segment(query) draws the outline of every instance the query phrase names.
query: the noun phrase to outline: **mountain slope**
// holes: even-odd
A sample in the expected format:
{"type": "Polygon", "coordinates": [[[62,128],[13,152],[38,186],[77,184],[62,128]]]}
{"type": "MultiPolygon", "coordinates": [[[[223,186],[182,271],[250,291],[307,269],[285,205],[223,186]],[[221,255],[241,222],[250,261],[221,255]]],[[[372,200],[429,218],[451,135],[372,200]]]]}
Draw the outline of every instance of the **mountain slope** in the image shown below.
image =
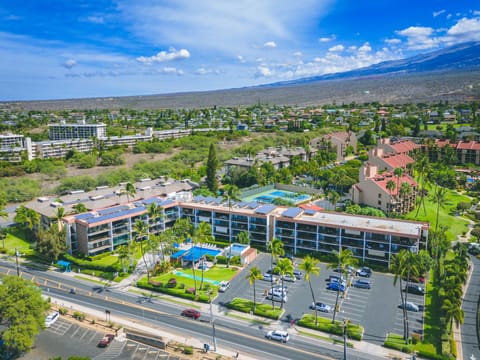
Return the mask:
{"type": "Polygon", "coordinates": [[[333,80],[364,77],[365,76],[377,76],[384,75],[420,73],[436,71],[480,70],[480,42],[467,42],[448,47],[440,50],[404,59],[383,62],[359,69],[344,72],[304,78],[295,80],[280,82],[264,85],[265,87],[274,86],[280,86],[296,84],[301,84],[326,80],[333,80]]]}

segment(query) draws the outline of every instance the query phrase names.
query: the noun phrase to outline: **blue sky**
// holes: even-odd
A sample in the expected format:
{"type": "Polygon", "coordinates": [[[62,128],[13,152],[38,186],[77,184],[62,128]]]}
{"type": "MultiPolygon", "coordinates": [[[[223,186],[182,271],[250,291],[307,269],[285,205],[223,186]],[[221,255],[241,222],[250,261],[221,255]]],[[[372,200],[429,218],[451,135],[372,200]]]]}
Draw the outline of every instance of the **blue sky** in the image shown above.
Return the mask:
{"type": "Polygon", "coordinates": [[[431,51],[461,42],[480,39],[480,2],[476,0],[366,0],[234,0],[1,0],[0,8],[0,101],[122,96],[236,88],[349,70],[388,60],[397,59],[431,51]]]}

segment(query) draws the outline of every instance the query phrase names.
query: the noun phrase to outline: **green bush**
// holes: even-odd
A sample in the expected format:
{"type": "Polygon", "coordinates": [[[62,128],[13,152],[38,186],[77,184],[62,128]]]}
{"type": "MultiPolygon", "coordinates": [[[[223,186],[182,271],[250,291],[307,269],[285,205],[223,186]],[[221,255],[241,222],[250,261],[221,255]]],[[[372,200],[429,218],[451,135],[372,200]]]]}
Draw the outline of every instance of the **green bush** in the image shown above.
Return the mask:
{"type": "MultiPolygon", "coordinates": [[[[315,315],[304,315],[297,323],[297,325],[305,327],[312,329],[321,331],[341,336],[343,335],[343,322],[337,321],[333,325],[330,320],[322,317],[318,317],[318,323],[315,327],[315,315]]],[[[356,340],[362,340],[364,330],[362,326],[350,323],[347,327],[347,337],[356,340]]]]}
{"type": "Polygon", "coordinates": [[[85,314],[81,312],[77,311],[76,310],[73,314],[73,317],[78,320],[81,321],[83,321],[85,318],[85,314]]]}
{"type": "Polygon", "coordinates": [[[63,254],[62,256],[64,260],[66,260],[72,263],[81,268],[95,270],[103,272],[118,272],[122,271],[122,267],[120,263],[118,261],[117,263],[112,265],[94,264],[91,261],[79,259],[69,254],[63,254]]]}
{"type": "MultiPolygon", "coordinates": [[[[277,307],[273,310],[271,304],[256,304],[255,310],[254,314],[260,316],[276,320],[278,320],[284,311],[277,307]]],[[[239,298],[235,298],[225,305],[229,308],[240,312],[249,313],[253,311],[253,301],[248,300],[239,298]]]]}
{"type": "Polygon", "coordinates": [[[64,308],[59,308],[58,312],[59,312],[60,315],[66,315],[68,313],[68,309],[64,308]]]}
{"type": "Polygon", "coordinates": [[[193,354],[193,347],[191,346],[186,346],[185,348],[184,346],[183,352],[184,354],[191,355],[193,354]]]}
{"type": "MultiPolygon", "coordinates": [[[[147,283],[147,279],[142,279],[137,282],[137,287],[157,292],[163,293],[182,298],[201,302],[205,303],[209,303],[209,296],[205,294],[200,294],[194,295],[193,293],[189,293],[185,292],[184,285],[183,287],[179,286],[176,288],[161,287],[155,286],[150,283],[147,283]]],[[[179,284],[182,285],[184,284],[179,284]]]]}

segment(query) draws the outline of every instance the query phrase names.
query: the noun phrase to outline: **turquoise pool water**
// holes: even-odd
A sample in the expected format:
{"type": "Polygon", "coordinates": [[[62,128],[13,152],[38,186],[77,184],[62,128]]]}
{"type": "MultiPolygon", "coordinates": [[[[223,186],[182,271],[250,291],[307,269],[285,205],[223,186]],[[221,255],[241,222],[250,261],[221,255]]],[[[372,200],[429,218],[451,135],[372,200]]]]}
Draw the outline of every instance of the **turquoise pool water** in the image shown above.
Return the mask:
{"type": "Polygon", "coordinates": [[[301,194],[289,191],[283,190],[272,189],[272,190],[265,191],[248,197],[242,200],[247,201],[255,201],[263,203],[274,203],[275,199],[280,198],[291,202],[296,205],[302,203],[311,199],[311,196],[306,194],[301,194]]]}
{"type": "MultiPolygon", "coordinates": [[[[191,279],[195,279],[194,278],[198,281],[201,281],[201,276],[197,276],[197,274],[195,277],[191,274],[184,273],[180,271],[174,271],[174,273],[175,275],[191,279]]],[[[215,285],[219,285],[220,283],[220,281],[214,280],[209,279],[204,277],[204,281],[215,285]]]]}

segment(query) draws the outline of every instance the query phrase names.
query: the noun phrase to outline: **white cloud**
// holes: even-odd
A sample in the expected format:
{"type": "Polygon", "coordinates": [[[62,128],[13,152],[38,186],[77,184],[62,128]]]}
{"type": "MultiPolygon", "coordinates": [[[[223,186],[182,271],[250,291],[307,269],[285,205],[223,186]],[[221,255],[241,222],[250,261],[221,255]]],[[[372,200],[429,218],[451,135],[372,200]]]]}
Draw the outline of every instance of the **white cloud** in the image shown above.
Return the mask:
{"type": "Polygon", "coordinates": [[[267,41],[269,42],[265,42],[263,45],[264,48],[276,48],[277,46],[277,44],[273,41],[267,41]]]}
{"type": "Polygon", "coordinates": [[[413,50],[418,50],[431,49],[437,47],[439,43],[439,39],[432,36],[434,32],[434,29],[430,27],[411,26],[411,27],[396,32],[398,35],[407,37],[407,45],[408,49],[413,50]]]}
{"type": "Polygon", "coordinates": [[[135,59],[142,63],[147,64],[151,64],[157,62],[165,62],[189,58],[190,54],[188,50],[184,49],[178,50],[170,47],[169,52],[162,51],[153,56],[147,57],[142,56],[135,59]]]}
{"type": "Polygon", "coordinates": [[[332,41],[336,39],[336,35],[333,34],[329,37],[322,37],[317,40],[320,40],[318,41],[323,43],[332,41]]]}
{"type": "Polygon", "coordinates": [[[63,65],[65,68],[70,69],[76,65],[76,61],[72,59],[70,59],[66,60],[63,64],[63,65]]]}
{"type": "Polygon", "coordinates": [[[239,55],[236,57],[236,58],[238,62],[243,63],[247,62],[246,61],[246,60],[243,56],[239,55]]]}
{"type": "Polygon", "coordinates": [[[164,74],[171,75],[183,75],[184,73],[183,71],[178,69],[174,67],[165,67],[160,71],[164,74]]]}
{"type": "Polygon", "coordinates": [[[372,51],[372,49],[369,43],[368,42],[364,44],[360,47],[358,49],[359,52],[363,53],[372,51]]]}
{"type": "Polygon", "coordinates": [[[444,9],[438,11],[434,11],[432,15],[434,16],[432,17],[436,17],[446,12],[446,10],[444,9]]]}
{"type": "Polygon", "coordinates": [[[211,75],[209,74],[219,75],[220,73],[220,71],[219,70],[209,69],[205,67],[201,67],[194,71],[195,76],[196,75],[211,75]]]}
{"type": "Polygon", "coordinates": [[[480,16],[480,10],[473,10],[472,13],[474,16],[480,16]]]}
{"type": "Polygon", "coordinates": [[[329,48],[328,51],[331,52],[341,52],[345,50],[345,47],[342,45],[336,45],[334,46],[329,48]]]}
{"type": "Polygon", "coordinates": [[[274,72],[268,67],[263,65],[257,67],[256,77],[270,77],[274,75],[274,72]]]}
{"type": "Polygon", "coordinates": [[[83,20],[86,22],[88,22],[96,24],[104,24],[105,22],[105,21],[104,17],[100,16],[89,16],[83,20]]]}
{"type": "Polygon", "coordinates": [[[470,19],[462,18],[454,25],[447,31],[446,38],[446,42],[457,42],[473,40],[480,40],[480,19],[474,18],[470,19]]]}
{"type": "Polygon", "coordinates": [[[293,56],[298,57],[302,57],[303,55],[303,53],[301,51],[297,51],[293,53],[293,56]]]}
{"type": "Polygon", "coordinates": [[[396,45],[401,43],[401,40],[397,38],[393,38],[389,39],[385,39],[384,41],[386,41],[384,42],[390,45],[396,45]]]}

